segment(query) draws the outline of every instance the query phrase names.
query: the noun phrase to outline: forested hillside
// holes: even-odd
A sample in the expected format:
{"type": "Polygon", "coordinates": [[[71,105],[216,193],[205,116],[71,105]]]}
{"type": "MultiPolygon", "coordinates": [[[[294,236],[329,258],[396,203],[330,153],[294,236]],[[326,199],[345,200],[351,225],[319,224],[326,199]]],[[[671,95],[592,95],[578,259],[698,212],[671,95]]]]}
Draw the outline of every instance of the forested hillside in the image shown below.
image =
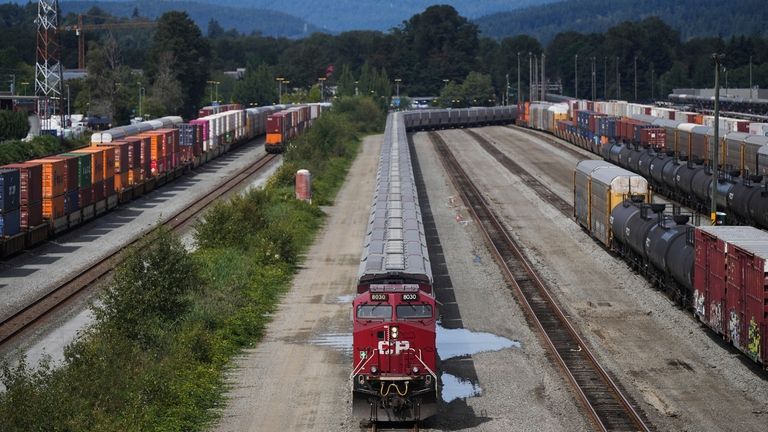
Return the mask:
{"type": "Polygon", "coordinates": [[[226,30],[235,29],[242,33],[249,34],[255,31],[264,35],[294,38],[306,36],[320,29],[297,17],[280,12],[249,7],[245,8],[231,7],[212,3],[202,3],[187,1],[165,1],[139,0],[137,1],[70,1],[62,2],[61,7],[64,13],[83,13],[96,6],[113,15],[123,17],[131,17],[136,11],[141,16],[153,19],[170,10],[183,10],[206,32],[209,20],[214,19],[226,30]]]}
{"type": "Polygon", "coordinates": [[[521,34],[530,35],[545,43],[550,41],[558,33],[566,31],[576,31],[584,33],[601,32],[624,21],[638,21],[651,16],[658,16],[675,29],[679,31],[683,40],[701,36],[762,35],[768,34],[768,3],[764,0],[642,0],[569,0],[560,2],[489,15],[475,20],[484,36],[500,38],[521,34]]]}

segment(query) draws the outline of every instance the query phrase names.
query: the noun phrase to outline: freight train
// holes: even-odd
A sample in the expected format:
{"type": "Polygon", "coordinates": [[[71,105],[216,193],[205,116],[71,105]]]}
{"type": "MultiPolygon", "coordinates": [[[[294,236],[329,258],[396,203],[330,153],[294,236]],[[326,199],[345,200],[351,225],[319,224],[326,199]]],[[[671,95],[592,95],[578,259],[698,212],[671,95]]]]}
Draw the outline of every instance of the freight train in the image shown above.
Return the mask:
{"type": "Polygon", "coordinates": [[[371,422],[417,422],[435,414],[438,406],[439,386],[437,371],[436,326],[438,314],[432,283],[433,279],[407,138],[407,131],[513,123],[517,114],[516,107],[479,108],[413,111],[389,114],[379,161],[376,187],[357,280],[357,294],[353,302],[353,369],[350,377],[354,415],[371,422]]]}
{"type": "Polygon", "coordinates": [[[698,319],[728,342],[764,368],[768,367],[768,350],[764,341],[768,334],[768,233],[753,227],[735,226],[695,226],[688,223],[693,216],[680,213],[665,214],[665,204],[651,204],[645,179],[631,172],[604,161],[584,160],[577,165],[574,175],[574,216],[578,224],[603,245],[620,256],[655,286],[665,291],[680,304],[693,312],[698,319]]]}
{"type": "Polygon", "coordinates": [[[353,302],[353,370],[351,374],[354,415],[372,422],[419,421],[436,413],[438,392],[436,337],[437,308],[432,288],[432,274],[411,161],[403,113],[396,113],[388,116],[378,167],[377,183],[370,212],[369,223],[358,274],[357,295],[353,302]]]}
{"type": "MultiPolygon", "coordinates": [[[[310,114],[290,138],[307,128],[331,104],[313,104],[299,107],[280,105],[243,109],[237,104],[202,108],[200,118],[183,123],[181,117],[170,116],[94,133],[91,137],[91,146],[67,153],[0,167],[0,256],[7,257],[43,242],[49,238],[79,225],[176,178],[189,169],[205,163],[233,147],[267,133],[267,117],[281,112],[303,110],[310,114]]],[[[278,148],[271,148],[272,152],[282,151],[284,143],[278,148]]]]}
{"type": "Polygon", "coordinates": [[[319,111],[324,105],[316,104],[311,105],[298,106],[273,113],[267,117],[267,132],[265,146],[266,151],[270,153],[280,153],[284,151],[287,143],[300,134],[311,124],[311,121],[319,115],[319,111]]]}
{"type": "MultiPolygon", "coordinates": [[[[699,114],[618,101],[596,102],[557,97],[558,103],[525,103],[518,124],[551,133],[592,152],[615,164],[644,176],[653,189],[688,207],[709,213],[712,197],[711,188],[713,177],[710,166],[714,155],[714,117],[699,114]]],[[[729,223],[768,228],[768,157],[768,136],[756,134],[763,132],[762,125],[738,119],[720,118],[720,137],[717,144],[720,174],[717,180],[717,193],[715,197],[718,209],[726,214],[729,223]]]]}

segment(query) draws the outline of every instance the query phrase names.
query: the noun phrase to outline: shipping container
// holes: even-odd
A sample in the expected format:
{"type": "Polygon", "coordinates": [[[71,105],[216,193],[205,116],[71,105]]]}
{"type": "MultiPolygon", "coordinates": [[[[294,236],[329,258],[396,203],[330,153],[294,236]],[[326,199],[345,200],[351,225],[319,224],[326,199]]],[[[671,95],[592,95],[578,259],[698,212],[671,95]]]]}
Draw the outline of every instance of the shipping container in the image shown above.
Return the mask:
{"type": "Polygon", "coordinates": [[[65,214],[71,214],[79,210],[80,210],[79,194],[79,190],[73,190],[75,191],[70,191],[65,194],[65,214]]]}
{"type": "Polygon", "coordinates": [[[0,213],[15,211],[20,205],[20,171],[17,169],[0,168],[0,213]]]}
{"type": "MultiPolygon", "coordinates": [[[[131,143],[124,141],[117,141],[107,144],[100,144],[100,147],[111,148],[114,153],[114,158],[112,174],[117,174],[127,172],[127,170],[131,168],[130,164],[131,160],[130,155],[131,143]]],[[[105,171],[109,168],[108,167],[108,161],[105,165],[105,171]]],[[[105,156],[105,160],[111,156],[107,154],[105,156]]],[[[108,177],[105,172],[104,179],[108,177]]]]}
{"type": "Polygon", "coordinates": [[[48,198],[61,195],[67,191],[67,163],[64,159],[55,160],[48,158],[42,159],[30,161],[27,163],[40,163],[42,166],[43,176],[42,183],[42,193],[44,198],[48,198]]]}
{"type": "Polygon", "coordinates": [[[103,180],[105,172],[105,165],[104,167],[105,159],[104,155],[105,147],[90,147],[92,148],[81,149],[73,151],[72,154],[86,154],[90,157],[91,169],[91,184],[94,184],[103,180]]]}
{"type": "Polygon", "coordinates": [[[18,208],[0,214],[0,236],[8,237],[13,236],[20,233],[21,229],[21,211],[20,208],[18,208]]]}
{"type": "MultiPolygon", "coordinates": [[[[103,180],[93,185],[93,197],[94,202],[98,202],[105,199],[105,181],[103,180]]],[[[114,184],[114,176],[110,178],[112,179],[112,184],[114,184]]]]}
{"type": "Polygon", "coordinates": [[[43,204],[42,200],[37,202],[32,202],[26,203],[21,206],[21,220],[20,225],[22,230],[26,230],[41,225],[43,222],[43,204]]]}
{"type": "Polygon", "coordinates": [[[52,220],[57,219],[66,215],[65,196],[64,194],[52,197],[44,197],[43,202],[43,217],[48,220],[52,220]]]}
{"type": "Polygon", "coordinates": [[[20,204],[24,204],[28,202],[39,202],[42,200],[43,172],[43,164],[35,162],[25,162],[27,163],[11,164],[0,168],[15,169],[19,170],[20,180],[20,204]]]}
{"type": "MultiPolygon", "coordinates": [[[[67,156],[76,158],[77,168],[77,187],[88,187],[92,185],[92,155],[88,153],[65,153],[60,156],[67,156]]],[[[75,188],[70,188],[71,192],[75,188]]]]}
{"type": "Polygon", "coordinates": [[[78,189],[79,194],[78,201],[81,208],[89,206],[95,202],[94,195],[94,189],[98,183],[97,184],[91,185],[87,187],[82,187],[78,189]]]}

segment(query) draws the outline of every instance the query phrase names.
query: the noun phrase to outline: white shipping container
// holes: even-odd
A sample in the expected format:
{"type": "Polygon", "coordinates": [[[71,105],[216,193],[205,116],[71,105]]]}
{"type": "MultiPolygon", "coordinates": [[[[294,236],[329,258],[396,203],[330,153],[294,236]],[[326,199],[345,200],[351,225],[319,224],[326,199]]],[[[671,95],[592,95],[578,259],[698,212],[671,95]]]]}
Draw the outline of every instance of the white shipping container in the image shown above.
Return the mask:
{"type": "Polygon", "coordinates": [[[751,135],[768,136],[768,123],[750,123],[749,128],[749,132],[747,132],[751,135]]]}

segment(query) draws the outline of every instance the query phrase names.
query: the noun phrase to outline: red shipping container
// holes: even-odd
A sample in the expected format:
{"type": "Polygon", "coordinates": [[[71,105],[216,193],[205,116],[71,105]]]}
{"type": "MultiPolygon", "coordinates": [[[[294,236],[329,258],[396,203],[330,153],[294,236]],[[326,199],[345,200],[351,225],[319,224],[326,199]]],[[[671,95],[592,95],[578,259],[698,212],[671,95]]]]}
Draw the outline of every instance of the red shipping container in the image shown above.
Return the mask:
{"type": "Polygon", "coordinates": [[[127,169],[132,169],[141,168],[141,155],[143,142],[142,138],[137,137],[129,137],[124,140],[129,144],[128,161],[128,165],[127,169]]]}
{"type": "Polygon", "coordinates": [[[142,139],[141,143],[140,154],[140,164],[139,169],[141,169],[142,178],[145,180],[149,178],[152,174],[153,166],[152,152],[151,135],[147,134],[141,134],[138,136],[142,139]]]}
{"type": "Polygon", "coordinates": [[[666,144],[666,129],[662,128],[643,128],[640,132],[640,144],[647,147],[653,147],[659,149],[663,149],[666,144]]]}
{"type": "Polygon", "coordinates": [[[104,190],[104,182],[103,180],[93,185],[93,202],[97,202],[101,201],[105,199],[104,190]]]}
{"type": "Polygon", "coordinates": [[[29,202],[41,202],[43,194],[43,164],[36,162],[28,162],[24,163],[12,164],[3,166],[2,168],[10,168],[19,170],[20,174],[20,203],[23,205],[29,202]]]}
{"type": "Polygon", "coordinates": [[[80,208],[83,208],[90,205],[94,203],[94,190],[95,184],[86,188],[80,188],[78,192],[80,208]]]}
{"type": "Polygon", "coordinates": [[[35,227],[43,223],[43,203],[42,200],[37,202],[26,203],[21,206],[21,227],[23,231],[29,228],[35,227]]]}
{"type": "Polygon", "coordinates": [[[105,198],[114,195],[116,192],[116,179],[117,179],[116,175],[104,180],[104,185],[103,189],[105,198]]]}

